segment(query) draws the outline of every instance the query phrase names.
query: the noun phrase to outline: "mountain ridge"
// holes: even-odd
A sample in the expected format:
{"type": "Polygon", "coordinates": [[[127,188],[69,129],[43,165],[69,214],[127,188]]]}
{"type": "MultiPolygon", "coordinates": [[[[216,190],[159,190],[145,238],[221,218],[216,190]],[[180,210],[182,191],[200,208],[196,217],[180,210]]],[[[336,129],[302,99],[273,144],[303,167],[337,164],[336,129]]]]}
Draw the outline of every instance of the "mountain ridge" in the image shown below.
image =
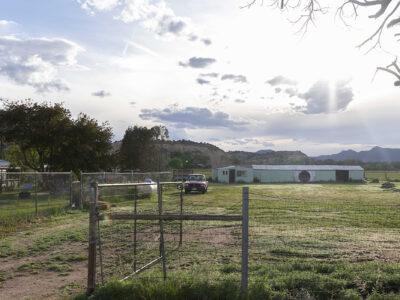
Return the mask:
{"type": "Polygon", "coordinates": [[[332,160],[336,162],[340,161],[349,160],[358,160],[364,162],[400,162],[400,149],[392,148],[384,148],[376,146],[368,150],[360,151],[358,152],[351,149],[342,151],[338,153],[329,155],[323,155],[312,157],[312,159],[321,160],[332,160]]]}

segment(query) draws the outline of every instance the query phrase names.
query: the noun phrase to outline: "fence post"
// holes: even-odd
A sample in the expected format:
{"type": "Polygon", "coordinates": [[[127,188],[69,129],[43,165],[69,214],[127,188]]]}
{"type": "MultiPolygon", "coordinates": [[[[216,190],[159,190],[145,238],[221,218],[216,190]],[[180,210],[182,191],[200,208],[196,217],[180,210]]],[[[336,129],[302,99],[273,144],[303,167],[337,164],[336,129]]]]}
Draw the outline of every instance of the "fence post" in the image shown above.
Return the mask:
{"type": "MultiPolygon", "coordinates": [[[[163,226],[163,222],[160,218],[159,224],[160,228],[160,256],[162,257],[163,273],[164,280],[166,280],[167,275],[166,272],[166,263],[164,241],[163,226]]],[[[157,181],[158,201],[159,215],[162,215],[162,184],[161,186],[160,181],[159,177],[157,181]]]]}
{"type": "Polygon", "coordinates": [[[131,176],[131,183],[135,182],[134,181],[134,175],[133,170],[130,170],[131,176]]]}
{"type": "Polygon", "coordinates": [[[98,189],[97,182],[91,183],[90,196],[90,204],[89,227],[89,239],[88,262],[88,276],[87,291],[87,295],[89,295],[93,292],[95,288],[96,278],[96,223],[96,205],[98,194],[98,189]]]}
{"type": "MultiPolygon", "coordinates": [[[[137,263],[136,259],[137,249],[137,221],[135,218],[134,223],[134,259],[134,272],[136,272],[136,267],[137,263]]],[[[137,210],[137,189],[135,185],[134,190],[134,213],[136,216],[137,210]]]]}
{"type": "Polygon", "coordinates": [[[242,294],[246,295],[248,287],[248,234],[249,212],[249,187],[243,187],[242,192],[242,265],[241,269],[242,275],[241,284],[242,294]]]}
{"type": "Polygon", "coordinates": [[[79,203],[79,208],[82,209],[83,207],[83,174],[81,170],[80,172],[80,188],[79,203]]]}
{"type": "MultiPolygon", "coordinates": [[[[184,183],[182,179],[180,194],[180,213],[181,217],[183,213],[183,195],[184,183]]],[[[182,244],[183,238],[183,221],[181,218],[180,223],[180,233],[179,246],[183,245],[182,244]]]]}
{"type": "Polygon", "coordinates": [[[36,171],[34,176],[35,192],[35,217],[39,216],[38,215],[38,205],[37,190],[37,173],[36,171]]]}
{"type": "Polygon", "coordinates": [[[73,193],[72,178],[73,180],[72,175],[72,170],[70,170],[70,179],[69,177],[70,181],[70,206],[69,204],[70,208],[72,208],[73,198],[73,193]]]}

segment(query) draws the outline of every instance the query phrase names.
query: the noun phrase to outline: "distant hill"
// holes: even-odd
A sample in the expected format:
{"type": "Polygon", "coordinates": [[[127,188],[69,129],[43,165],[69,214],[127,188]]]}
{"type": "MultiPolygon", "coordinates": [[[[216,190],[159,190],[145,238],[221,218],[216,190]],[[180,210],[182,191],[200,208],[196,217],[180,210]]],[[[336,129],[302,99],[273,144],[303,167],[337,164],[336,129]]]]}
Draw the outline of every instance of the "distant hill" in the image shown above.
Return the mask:
{"type": "MultiPolygon", "coordinates": [[[[180,140],[178,141],[167,141],[159,142],[163,159],[166,163],[167,162],[178,153],[189,155],[191,157],[193,162],[199,166],[209,167],[221,165],[240,164],[246,165],[257,164],[305,164],[310,163],[311,159],[306,155],[299,151],[283,151],[261,150],[256,152],[236,151],[232,151],[226,152],[214,145],[207,143],[201,143],[185,140],[180,140]]],[[[113,151],[114,153],[118,152],[121,145],[121,141],[113,142],[113,151]]]]}
{"type": "Polygon", "coordinates": [[[270,150],[267,149],[263,150],[259,150],[254,153],[260,154],[264,154],[272,152],[274,152],[274,150],[270,150]]]}
{"type": "Polygon", "coordinates": [[[309,164],[311,160],[309,157],[300,151],[272,151],[265,153],[259,153],[240,151],[230,151],[226,153],[227,157],[227,161],[233,164],[243,164],[248,165],[257,164],[264,165],[271,164],[269,165],[286,164],[309,164]]]}
{"type": "Polygon", "coordinates": [[[341,151],[340,153],[329,155],[323,155],[312,158],[319,160],[325,160],[330,159],[334,161],[340,161],[352,159],[353,160],[359,160],[365,162],[400,162],[400,149],[383,148],[379,147],[374,147],[367,151],[361,151],[359,152],[352,150],[341,151]]]}

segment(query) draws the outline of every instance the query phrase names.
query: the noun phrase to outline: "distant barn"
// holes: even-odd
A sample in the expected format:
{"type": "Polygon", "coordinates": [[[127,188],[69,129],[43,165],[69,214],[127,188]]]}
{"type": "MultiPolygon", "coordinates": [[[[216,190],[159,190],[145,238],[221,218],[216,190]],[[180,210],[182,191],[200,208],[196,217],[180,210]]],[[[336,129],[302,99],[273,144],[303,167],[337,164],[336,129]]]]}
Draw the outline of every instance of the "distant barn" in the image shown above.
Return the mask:
{"type": "Polygon", "coordinates": [[[223,183],[249,183],[258,182],[263,183],[286,182],[351,182],[349,181],[359,182],[363,180],[364,176],[364,169],[359,166],[324,165],[235,165],[212,168],[212,175],[213,180],[223,183]]]}

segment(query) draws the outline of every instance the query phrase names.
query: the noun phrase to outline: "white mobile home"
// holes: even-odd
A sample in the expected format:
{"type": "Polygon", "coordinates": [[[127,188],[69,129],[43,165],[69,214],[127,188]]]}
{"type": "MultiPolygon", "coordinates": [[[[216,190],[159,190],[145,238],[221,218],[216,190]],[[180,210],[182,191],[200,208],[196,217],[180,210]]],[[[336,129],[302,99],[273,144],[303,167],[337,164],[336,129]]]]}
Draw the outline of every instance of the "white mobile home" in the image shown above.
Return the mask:
{"type": "Polygon", "coordinates": [[[212,174],[213,180],[223,183],[246,183],[259,182],[263,183],[286,182],[359,182],[363,180],[364,176],[364,169],[359,166],[324,165],[235,165],[230,166],[213,167],[212,174]]]}

